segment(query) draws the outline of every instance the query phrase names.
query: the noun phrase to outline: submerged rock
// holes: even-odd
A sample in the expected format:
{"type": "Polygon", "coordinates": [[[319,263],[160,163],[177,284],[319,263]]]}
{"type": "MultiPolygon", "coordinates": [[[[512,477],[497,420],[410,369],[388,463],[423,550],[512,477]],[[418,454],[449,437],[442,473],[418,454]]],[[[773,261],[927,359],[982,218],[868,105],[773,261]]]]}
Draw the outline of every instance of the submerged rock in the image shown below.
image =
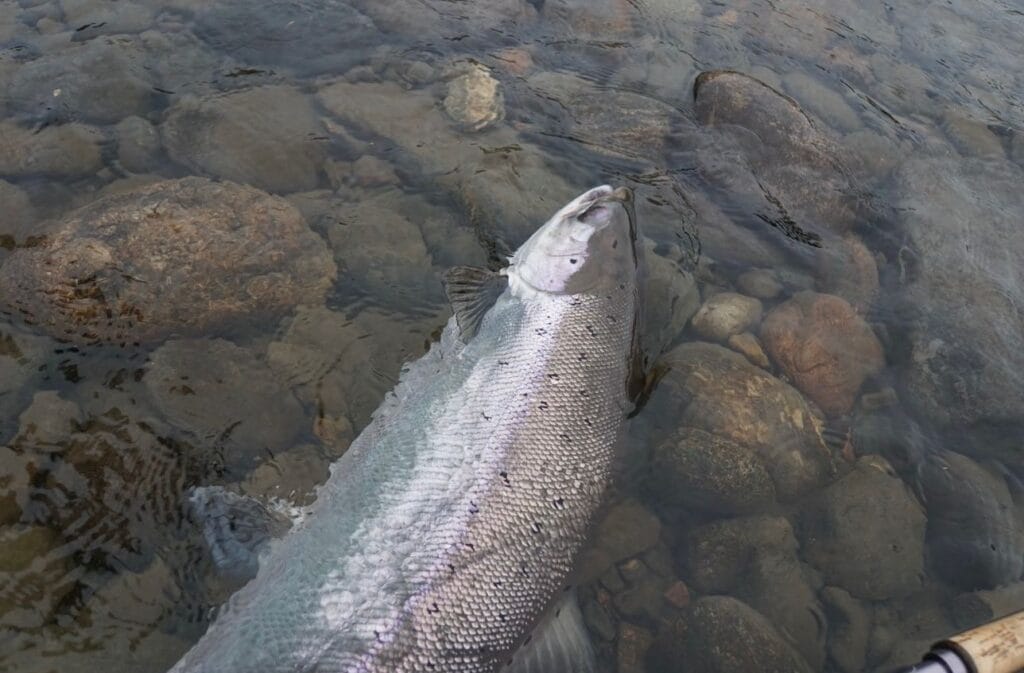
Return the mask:
{"type": "Polygon", "coordinates": [[[681,428],[679,432],[656,448],[652,465],[651,488],[664,503],[705,511],[727,514],[755,511],[775,501],[775,486],[761,458],[751,449],[695,428],[681,428]]]}
{"type": "Polygon", "coordinates": [[[101,146],[104,138],[97,129],[76,123],[45,127],[37,132],[8,121],[0,121],[0,176],[26,176],[43,175],[64,178],[77,178],[92,175],[101,168],[101,146]]]}
{"type": "Polygon", "coordinates": [[[286,202],[249,187],[194,178],[159,182],[133,191],[105,197],[66,216],[55,234],[44,246],[16,251],[0,268],[0,293],[7,308],[55,337],[80,342],[157,342],[171,335],[196,335],[248,318],[276,316],[304,302],[319,302],[335,277],[335,266],[322,240],[309,230],[298,211],[286,202]]]}
{"type": "Polygon", "coordinates": [[[239,476],[264,456],[291,448],[302,434],[309,431],[304,412],[298,401],[281,383],[270,368],[244,349],[222,339],[169,341],[154,352],[145,368],[143,381],[157,407],[174,426],[189,433],[192,442],[217,450],[226,471],[239,476]]]}
{"type": "Polygon", "coordinates": [[[699,121],[706,126],[715,127],[738,141],[756,179],[749,187],[759,198],[766,194],[779,211],[777,224],[792,235],[797,232],[821,233],[847,231],[855,222],[851,185],[841,162],[837,144],[818,130],[796,102],[755,78],[737,72],[719,70],[702,73],[695,82],[695,110],[699,121]]]}
{"type": "Polygon", "coordinates": [[[685,650],[686,671],[694,673],[734,673],[738,671],[761,671],[765,673],[808,673],[812,670],[799,654],[783,639],[770,621],[748,605],[734,598],[723,596],[709,596],[697,600],[690,611],[685,650]]]}
{"type": "Polygon", "coordinates": [[[761,302],[756,299],[732,292],[721,292],[707,299],[694,316],[692,322],[693,329],[702,337],[711,341],[725,342],[732,336],[746,331],[760,321],[762,312],[761,302]]]}
{"type": "Polygon", "coordinates": [[[868,645],[872,625],[870,607],[851,597],[849,593],[837,587],[825,587],[821,592],[829,624],[828,655],[842,673],[862,673],[865,669],[868,645]]]}
{"type": "Polygon", "coordinates": [[[881,345],[871,329],[847,302],[836,296],[801,291],[785,303],[774,308],[766,317],[761,327],[761,336],[767,352],[794,384],[832,417],[849,412],[865,379],[881,370],[884,360],[881,345]]]}
{"type": "Polygon", "coordinates": [[[504,98],[500,84],[486,67],[479,64],[470,64],[464,71],[448,83],[447,94],[442,102],[447,115],[468,131],[479,131],[501,120],[504,116],[504,98]]]}
{"type": "Polygon", "coordinates": [[[671,369],[659,384],[673,395],[677,408],[667,411],[674,414],[678,424],[701,429],[751,449],[760,457],[771,476],[780,500],[791,500],[824,483],[833,472],[832,458],[822,442],[819,430],[821,421],[795,389],[747,361],[743,356],[716,345],[696,342],[683,344],[672,350],[663,360],[671,369]]]}
{"type": "Polygon", "coordinates": [[[1020,579],[1024,568],[1024,532],[1016,518],[1014,502],[1003,478],[989,472],[967,457],[950,450],[929,454],[915,476],[928,514],[927,537],[930,565],[935,573],[949,583],[964,590],[989,589],[1020,579]]]}
{"type": "Polygon", "coordinates": [[[915,409],[942,428],[975,430],[990,424],[996,430],[980,439],[978,450],[1003,454],[1009,462],[1021,466],[1019,443],[1006,428],[1024,429],[1024,342],[1024,264],[1024,241],[1018,232],[1024,174],[1012,164],[965,160],[917,160],[907,162],[897,175],[900,197],[896,204],[902,214],[908,241],[899,258],[903,269],[906,326],[913,353],[905,365],[907,400],[915,409]]]}
{"type": "Polygon", "coordinates": [[[308,98],[297,89],[284,86],[268,86],[202,99],[191,96],[182,97],[168,112],[162,127],[163,142],[171,158],[192,170],[243,183],[248,183],[265,190],[282,193],[310,190],[318,186],[326,152],[323,139],[324,129],[308,98]]]}
{"type": "Polygon", "coordinates": [[[682,268],[680,264],[671,259],[657,254],[652,241],[645,239],[644,261],[646,265],[644,328],[642,336],[642,346],[649,362],[653,362],[671,345],[700,306],[700,294],[694,275],[682,268]]]}
{"type": "Polygon", "coordinates": [[[906,596],[920,587],[924,571],[925,516],[920,506],[886,461],[876,456],[866,456],[857,461],[856,469],[823,491],[804,507],[801,520],[801,536],[805,556],[822,574],[827,583],[844,589],[857,598],[881,600],[906,596]]]}

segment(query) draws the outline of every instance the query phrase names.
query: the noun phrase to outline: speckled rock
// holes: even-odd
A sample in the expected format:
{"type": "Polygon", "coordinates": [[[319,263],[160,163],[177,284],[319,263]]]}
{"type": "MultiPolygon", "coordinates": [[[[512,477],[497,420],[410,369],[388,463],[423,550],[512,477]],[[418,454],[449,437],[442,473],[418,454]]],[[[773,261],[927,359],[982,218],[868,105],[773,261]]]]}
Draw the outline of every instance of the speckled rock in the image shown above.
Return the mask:
{"type": "Polygon", "coordinates": [[[64,22],[75,29],[75,39],[83,41],[92,39],[99,35],[128,34],[143,32],[153,24],[156,13],[155,8],[144,3],[130,2],[120,2],[116,0],[60,0],[64,22]]]}
{"type": "Polygon", "coordinates": [[[117,152],[118,160],[124,169],[137,173],[145,173],[158,167],[161,148],[160,136],[156,128],[147,120],[133,115],[122,120],[115,126],[115,133],[117,140],[117,152]]]}
{"type": "Polygon", "coordinates": [[[761,302],[756,299],[732,292],[721,292],[711,297],[704,303],[693,317],[692,326],[696,333],[707,340],[725,342],[731,336],[746,331],[760,321],[762,312],[761,302]]]}
{"type": "Polygon", "coordinates": [[[956,628],[963,630],[994,620],[1018,611],[1024,602],[1024,582],[1015,582],[992,590],[976,591],[959,595],[950,602],[950,614],[956,628]]]}
{"type": "Polygon", "coordinates": [[[154,352],[146,366],[143,381],[157,408],[176,427],[188,432],[195,443],[222,451],[225,468],[237,475],[265,455],[291,448],[308,428],[303,409],[266,364],[256,359],[250,352],[222,339],[204,340],[170,340],[154,352]]]}
{"type": "Polygon", "coordinates": [[[736,599],[724,596],[709,596],[696,600],[690,613],[685,650],[686,671],[694,673],[731,673],[756,670],[768,673],[810,673],[811,669],[808,665],[779,634],[770,621],[751,607],[736,599]]]}
{"type": "Polygon", "coordinates": [[[761,458],[772,477],[778,497],[783,500],[791,500],[824,483],[833,472],[832,458],[822,442],[819,429],[821,421],[795,389],[748,362],[743,356],[716,345],[696,342],[680,345],[667,354],[664,361],[671,369],[661,381],[660,387],[675,400],[676,408],[665,409],[678,424],[702,429],[752,449],[761,458]]]}
{"type": "Polygon", "coordinates": [[[775,273],[769,269],[752,269],[741,274],[736,280],[737,288],[744,294],[758,299],[767,300],[775,299],[781,292],[783,288],[775,273]]]}
{"type": "Polygon", "coordinates": [[[43,175],[64,178],[76,178],[93,174],[101,168],[101,154],[102,134],[95,128],[75,123],[43,128],[37,132],[8,121],[0,121],[0,176],[20,176],[43,175]]]}
{"type": "Polygon", "coordinates": [[[203,99],[192,96],[182,96],[169,111],[161,129],[164,146],[171,158],[192,170],[243,183],[248,183],[265,190],[282,193],[310,190],[318,185],[326,151],[323,138],[324,129],[308,97],[297,89],[285,86],[267,86],[203,99]]]}
{"type": "Polygon", "coordinates": [[[131,192],[106,197],[66,216],[55,234],[44,247],[19,250],[0,267],[0,292],[8,309],[58,338],[84,342],[104,341],[127,342],[159,341],[170,335],[200,334],[244,319],[279,315],[303,302],[319,302],[335,277],[335,266],[322,240],[310,231],[298,211],[286,202],[252,188],[195,178],[159,182],[131,192]]]}
{"type": "Polygon", "coordinates": [[[966,456],[950,451],[929,452],[917,471],[916,481],[923,497],[928,518],[926,541],[929,549],[929,561],[934,573],[952,585],[964,590],[989,589],[1018,580],[1024,570],[1024,532],[1015,515],[1014,502],[1003,477],[988,471],[966,456]]]}
{"type": "Polygon", "coordinates": [[[801,520],[801,536],[805,558],[822,573],[826,583],[845,589],[855,597],[873,600],[884,600],[908,595],[920,586],[924,570],[925,515],[920,506],[886,461],[878,456],[866,456],[857,461],[856,469],[823,491],[804,508],[801,520]]]}
{"type": "Polygon", "coordinates": [[[730,348],[746,357],[748,361],[757,366],[766,369],[771,365],[759,341],[753,334],[746,332],[730,336],[727,343],[730,348]]]}
{"type": "Polygon", "coordinates": [[[0,528],[16,523],[21,519],[23,511],[23,505],[29,494],[32,463],[30,459],[22,454],[6,446],[0,446],[0,528]]]}
{"type": "Polygon", "coordinates": [[[846,301],[836,296],[802,292],[770,311],[761,326],[761,337],[767,352],[785,374],[829,415],[843,415],[851,409],[865,379],[881,370],[884,358],[881,345],[871,329],[846,301]]]}
{"type": "Polygon", "coordinates": [[[9,110],[17,116],[35,121],[60,122],[79,120],[103,124],[114,123],[130,115],[145,114],[164,96],[153,89],[160,84],[147,64],[146,50],[137,38],[124,35],[99,37],[84,42],[67,44],[21,66],[13,76],[7,93],[9,110]],[[75,63],[75,68],[69,68],[68,63],[75,63]]]}
{"type": "Polygon", "coordinates": [[[729,593],[759,611],[780,629],[783,639],[792,646],[818,671],[824,662],[827,626],[823,611],[816,594],[821,582],[810,568],[801,563],[797,553],[797,542],[789,522],[785,518],[760,516],[725,520],[699,527],[690,533],[686,551],[686,560],[692,583],[701,591],[709,593],[729,593]]]}
{"type": "Polygon", "coordinates": [[[872,626],[870,605],[866,605],[850,596],[845,590],[835,587],[825,587],[821,592],[829,625],[828,648],[828,656],[842,673],[861,673],[865,670],[868,644],[872,626]]]}
{"type": "Polygon", "coordinates": [[[462,72],[448,82],[447,93],[443,101],[444,111],[462,128],[468,131],[479,131],[503,119],[505,113],[504,104],[504,97],[500,83],[485,66],[475,63],[467,65],[462,72]]]}
{"type": "Polygon", "coordinates": [[[24,526],[5,527],[0,530],[0,573],[4,576],[3,589],[0,593],[0,626],[18,629],[37,628],[47,621],[61,599],[73,588],[74,582],[65,576],[70,567],[70,560],[58,550],[61,545],[60,535],[52,529],[44,526],[24,526]]]}
{"type": "Polygon", "coordinates": [[[310,505],[315,499],[315,488],[325,482],[329,476],[330,457],[320,448],[314,445],[307,444],[274,454],[250,473],[239,486],[241,494],[265,502],[279,499],[299,506],[310,505]]]}
{"type": "Polygon", "coordinates": [[[856,222],[851,196],[851,186],[836,143],[819,131],[795,101],[754,78],[737,72],[720,70],[701,73],[695,84],[695,109],[698,120],[707,127],[718,127],[737,141],[756,179],[746,186],[757,197],[768,191],[778,212],[778,223],[792,235],[802,232],[844,232],[856,222]]]}
{"type": "Polygon", "coordinates": [[[657,517],[640,503],[634,500],[625,500],[611,507],[602,520],[598,523],[589,547],[584,551],[580,563],[581,583],[597,579],[615,563],[638,555],[654,547],[658,542],[661,531],[661,523],[657,517]]]}
{"type": "Polygon", "coordinates": [[[753,450],[695,428],[681,428],[678,433],[658,446],[655,450],[650,481],[652,489],[664,503],[715,513],[728,514],[756,511],[775,501],[775,488],[771,477],[761,459],[753,450]]]}

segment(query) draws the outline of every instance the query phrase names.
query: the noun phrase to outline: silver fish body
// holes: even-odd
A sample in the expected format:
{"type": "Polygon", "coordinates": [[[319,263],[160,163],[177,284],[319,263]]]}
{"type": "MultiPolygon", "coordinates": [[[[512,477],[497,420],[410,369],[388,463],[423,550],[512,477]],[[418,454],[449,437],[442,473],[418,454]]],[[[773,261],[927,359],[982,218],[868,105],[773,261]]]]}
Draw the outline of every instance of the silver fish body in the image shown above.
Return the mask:
{"type": "Polygon", "coordinates": [[[312,511],[264,557],[257,576],[233,596],[200,641],[174,668],[172,673],[331,673],[493,672],[509,662],[545,612],[564,590],[609,480],[613,451],[629,408],[626,385],[635,338],[637,302],[635,235],[618,192],[602,186],[579,197],[543,226],[511,259],[506,290],[486,313],[474,337],[463,344],[454,317],[429,353],[406,367],[399,383],[320,489],[312,511]]]}

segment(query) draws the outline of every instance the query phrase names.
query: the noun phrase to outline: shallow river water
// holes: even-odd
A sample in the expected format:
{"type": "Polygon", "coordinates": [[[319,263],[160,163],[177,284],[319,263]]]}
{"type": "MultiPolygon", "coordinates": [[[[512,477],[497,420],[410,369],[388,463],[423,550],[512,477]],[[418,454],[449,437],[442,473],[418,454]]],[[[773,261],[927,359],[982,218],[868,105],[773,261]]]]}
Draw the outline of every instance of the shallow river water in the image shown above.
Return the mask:
{"type": "Polygon", "coordinates": [[[604,672],[885,671],[916,660],[935,639],[1024,607],[1024,47],[1024,10],[1013,1],[581,0],[298,0],[0,0],[0,672],[164,672],[196,641],[239,580],[217,572],[186,502],[191,487],[220,484],[284,510],[305,504],[395,381],[402,363],[423,353],[450,316],[438,279],[456,264],[494,265],[560,206],[585,189],[604,182],[633,188],[649,268],[644,345],[660,379],[629,429],[611,498],[578,569],[581,607],[604,672]]]}

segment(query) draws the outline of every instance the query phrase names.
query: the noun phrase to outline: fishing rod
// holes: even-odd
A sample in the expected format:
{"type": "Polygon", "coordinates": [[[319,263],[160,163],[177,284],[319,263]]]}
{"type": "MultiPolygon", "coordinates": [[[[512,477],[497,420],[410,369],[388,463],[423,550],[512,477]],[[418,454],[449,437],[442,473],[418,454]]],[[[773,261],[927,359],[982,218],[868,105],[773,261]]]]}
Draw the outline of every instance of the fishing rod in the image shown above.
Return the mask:
{"type": "Polygon", "coordinates": [[[1024,670],[1024,610],[937,642],[919,664],[899,670],[895,673],[1018,673],[1024,670]]]}

